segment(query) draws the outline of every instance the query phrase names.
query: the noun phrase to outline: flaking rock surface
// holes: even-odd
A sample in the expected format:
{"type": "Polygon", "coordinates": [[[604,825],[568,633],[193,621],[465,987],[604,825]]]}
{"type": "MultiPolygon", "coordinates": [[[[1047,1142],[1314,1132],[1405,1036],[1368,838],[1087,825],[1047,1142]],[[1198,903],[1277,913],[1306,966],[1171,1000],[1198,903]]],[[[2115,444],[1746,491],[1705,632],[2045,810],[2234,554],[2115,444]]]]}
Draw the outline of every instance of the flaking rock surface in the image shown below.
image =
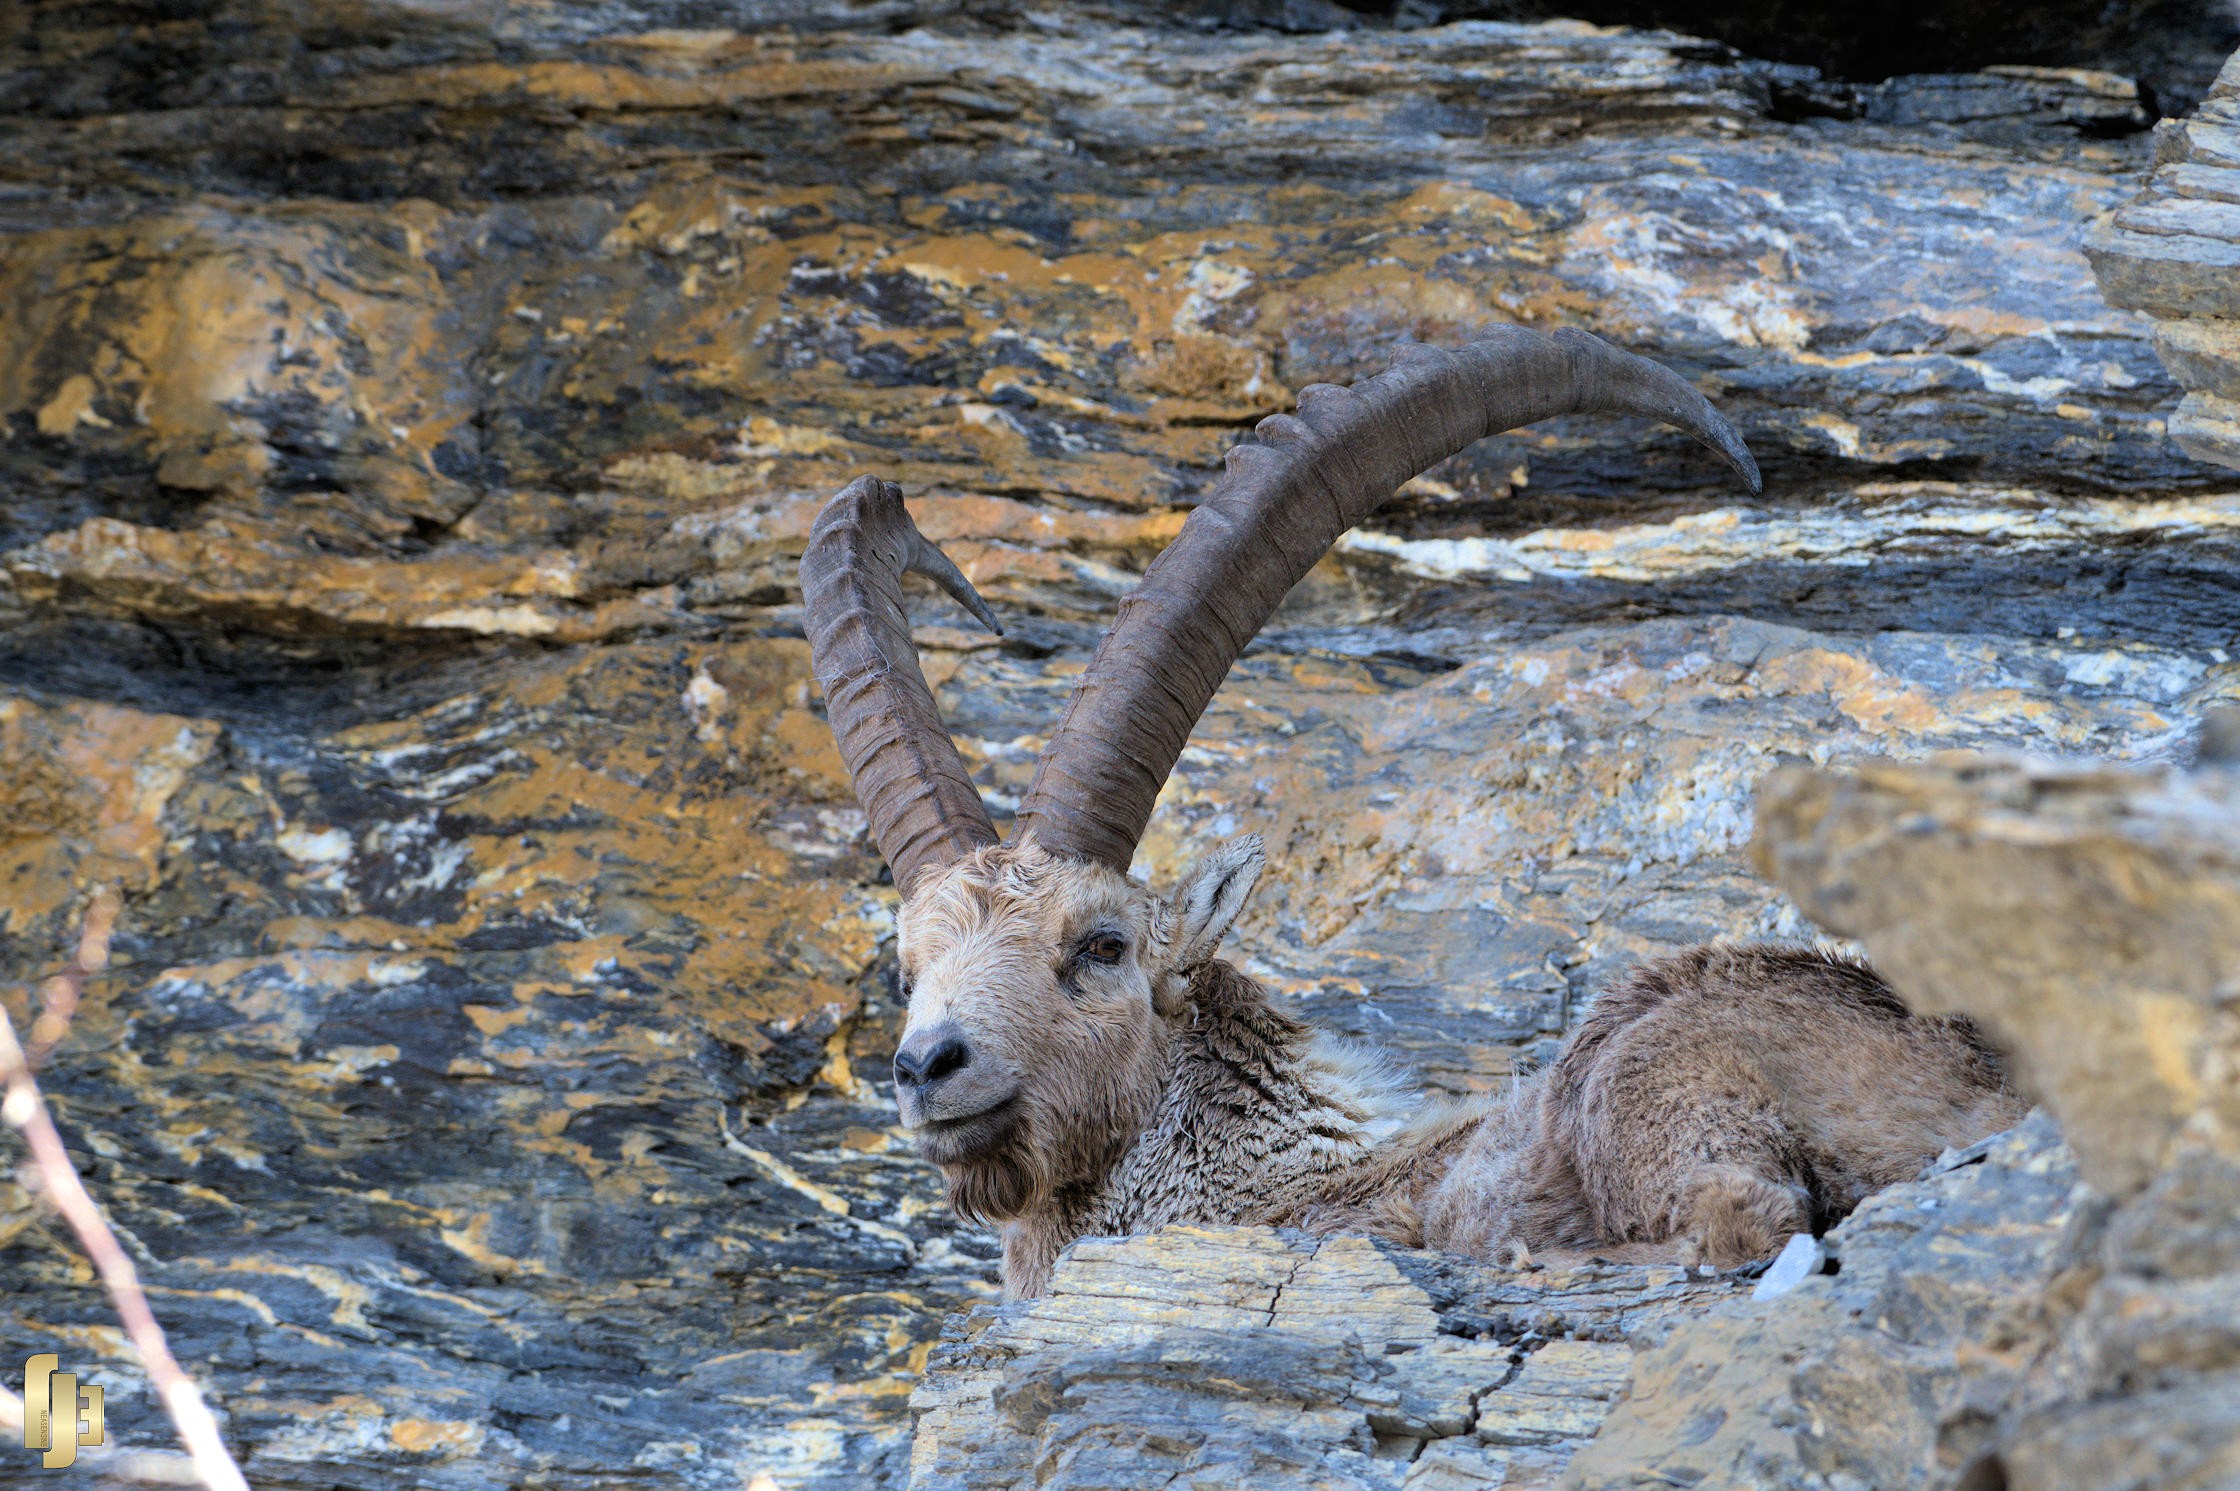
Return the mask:
{"type": "MultiPolygon", "coordinates": [[[[891,1120],[892,900],[821,722],[789,578],[810,513],[852,475],[890,476],[1012,625],[1000,646],[925,599],[927,669],[1000,820],[1103,621],[1247,427],[1306,383],[1372,372],[1400,337],[1454,341],[1497,321],[1582,325],[1681,368],[1737,419],[1767,468],[1768,496],[1744,501],[1668,431],[1571,420],[1490,442],[1416,483],[1303,585],[1200,728],[1143,851],[1155,876],[1230,831],[1267,832],[1275,865],[1232,950],[1332,1026],[1384,1042],[1441,1089],[1494,1087],[1559,1036],[1600,979],[1629,959],[1705,935],[1807,930],[1745,862],[1753,781],[1771,765],[1995,745],[2135,758],[2179,752],[2206,702],[2231,695],[2237,490],[2166,438],[2174,385],[2140,315],[2103,304],[2081,252],[2086,222],[2134,192],[2150,123],[2122,78],[2039,68],[1883,83],[1832,111],[1815,76],[1662,33],[1481,23],[1342,34],[1172,32],[1140,16],[928,6],[743,5],[715,30],[696,7],[439,8],[221,2],[200,8],[21,4],[0,25],[0,913],[10,1010],[60,954],[84,887],[123,888],[118,952],[47,1077],[66,1134],[260,1487],[899,1485],[911,1459],[908,1399],[948,1314],[993,1294],[990,1240],[952,1223],[891,1120]]],[[[102,1383],[124,1443],[165,1437],[82,1261],[13,1184],[0,1189],[0,1342],[56,1352],[102,1383]]]]}
{"type": "Polygon", "coordinates": [[[1604,1419],[1631,1366],[1630,1338],[1737,1292],[1733,1280],[1697,1278],[1676,1267],[1605,1266],[1507,1272],[1355,1238],[1316,1238],[1258,1228],[1168,1228],[1144,1238],[1082,1241],[1067,1252],[1046,1299],[975,1310],[938,1347],[916,1395],[912,1491],[1071,1491],[1120,1486],[1387,1488],[1545,1487],[1604,1419]]]}
{"type": "Polygon", "coordinates": [[[2170,422],[2179,446],[2202,461],[2240,468],[2240,262],[2240,52],[2234,53],[2198,108],[2183,120],[2165,120],[2157,129],[2156,167],[2141,194],[2094,227],[2087,250],[2110,304],[2146,311],[2158,321],[2157,347],[2170,372],[2190,391],[2170,422]]]}

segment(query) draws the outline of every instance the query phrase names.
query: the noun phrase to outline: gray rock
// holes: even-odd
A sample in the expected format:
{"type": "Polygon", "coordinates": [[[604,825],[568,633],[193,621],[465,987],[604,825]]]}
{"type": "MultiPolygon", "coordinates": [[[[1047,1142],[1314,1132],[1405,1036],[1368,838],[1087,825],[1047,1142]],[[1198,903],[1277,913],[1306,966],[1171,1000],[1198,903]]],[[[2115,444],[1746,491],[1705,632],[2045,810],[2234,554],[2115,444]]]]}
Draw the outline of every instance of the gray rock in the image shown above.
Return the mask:
{"type": "Polygon", "coordinates": [[[1142,1238],[1081,1241],[1062,1257],[1047,1298],[972,1312],[936,1351],[911,1403],[917,1424],[910,1485],[917,1491],[1166,1486],[1438,1488],[1543,1484],[1599,1426],[1626,1382],[1632,1336],[1736,1294],[1739,1285],[1664,1266],[1502,1271],[1353,1238],[1319,1239],[1261,1228],[1171,1228],[1142,1238]]]}
{"type": "Polygon", "coordinates": [[[1820,1491],[1846,1482],[1887,1491],[1950,1486],[1985,1434],[1985,1406],[2011,1402],[2050,1336],[2041,1318],[2046,1293],[2072,1263],[2071,1232],[2086,1215],[2074,1165],[2050,1120],[2039,1114],[2000,1139],[1982,1163],[1879,1192],[1829,1235],[1841,1272],[1778,1298],[1726,1304],[1675,1326],[1637,1360],[1627,1395],[1598,1436],[1574,1461],[1564,1485],[1582,1491],[1660,1484],[1729,1485],[1820,1491]]]}
{"type": "Polygon", "coordinates": [[[2240,784],[2214,751],[2199,770],[2141,770],[1993,759],[1775,776],[1761,796],[1760,858],[1822,923],[1858,938],[1916,1007],[1973,1014],[2015,1051],[2018,1075],[2059,1115],[2092,1190],[2080,1192],[2060,1271],[2028,1313],[1970,1328],[1957,1342],[1970,1360],[2008,1363],[1972,1386],[1965,1437],[1977,1483],[2060,1488],[2233,1486],[2240,1471],[2240,1105],[2240,1019],[2229,971],[2240,964],[2240,784]]]}
{"type": "Polygon", "coordinates": [[[2190,390],[2170,419],[2170,435],[2186,453],[2204,462],[2240,468],[2240,54],[2233,55],[2191,118],[2165,122],[2157,132],[2156,169],[2142,194],[2096,223],[2086,242],[2086,253],[2111,304],[2146,311],[2159,319],[2156,348],[2172,374],[2190,390]]]}

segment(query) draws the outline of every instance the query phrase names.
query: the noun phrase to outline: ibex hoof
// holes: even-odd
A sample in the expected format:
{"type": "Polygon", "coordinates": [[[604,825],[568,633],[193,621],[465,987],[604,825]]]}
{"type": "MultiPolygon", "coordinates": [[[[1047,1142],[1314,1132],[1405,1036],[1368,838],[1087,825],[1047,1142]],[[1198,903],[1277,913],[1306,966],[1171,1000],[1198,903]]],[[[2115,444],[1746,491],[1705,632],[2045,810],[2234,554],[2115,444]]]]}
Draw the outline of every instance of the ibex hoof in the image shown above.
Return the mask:
{"type": "Polygon", "coordinates": [[[1681,1258],[1688,1265],[1708,1264],[1717,1269],[1728,1269],[1774,1257],[1794,1233],[1809,1230],[1810,1198],[1802,1187],[1772,1180],[1732,1166],[1708,1166],[1698,1172],[1686,1204],[1688,1214],[1681,1231],[1681,1258]]]}

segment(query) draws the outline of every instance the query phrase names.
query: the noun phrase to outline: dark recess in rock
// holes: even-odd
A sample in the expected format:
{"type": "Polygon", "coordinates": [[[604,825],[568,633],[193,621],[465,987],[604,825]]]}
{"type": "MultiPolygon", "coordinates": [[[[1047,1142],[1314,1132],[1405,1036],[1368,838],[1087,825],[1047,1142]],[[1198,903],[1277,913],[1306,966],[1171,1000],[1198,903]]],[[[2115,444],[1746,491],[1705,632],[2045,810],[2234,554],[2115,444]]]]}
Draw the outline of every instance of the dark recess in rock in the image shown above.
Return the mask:
{"type": "Polygon", "coordinates": [[[2227,56],[2240,44],[2240,12],[2215,0],[2070,0],[2020,4],[1989,0],[1906,0],[1877,6],[1850,0],[1183,0],[1156,10],[1208,24],[1313,32],[1362,23],[1419,27],[1459,19],[1539,20],[1579,17],[1599,24],[1655,27],[1713,39],[1749,55],[1811,66],[1836,79],[1867,83],[1910,73],[1963,72],[1998,64],[2088,68],[2134,76],[2150,94],[2150,105],[2166,116],[2182,115],[2197,103],[2227,56]]]}

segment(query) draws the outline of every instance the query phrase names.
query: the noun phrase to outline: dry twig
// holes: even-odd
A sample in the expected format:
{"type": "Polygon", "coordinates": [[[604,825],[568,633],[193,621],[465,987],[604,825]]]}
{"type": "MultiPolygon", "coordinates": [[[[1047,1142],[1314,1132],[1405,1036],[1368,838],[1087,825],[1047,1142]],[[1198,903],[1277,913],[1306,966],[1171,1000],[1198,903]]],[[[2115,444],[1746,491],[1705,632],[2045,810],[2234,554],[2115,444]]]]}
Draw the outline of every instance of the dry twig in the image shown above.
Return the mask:
{"type": "Polygon", "coordinates": [[[47,982],[41,1014],[32,1022],[30,1048],[21,1043],[4,1009],[0,1009],[0,1116],[24,1137],[42,1193],[71,1226],[104,1283],[150,1381],[169,1414],[199,1480],[210,1491],[248,1491],[247,1482],[225,1446],[215,1420],[193,1382],[175,1360],[139,1284],[135,1270],[72,1163],[33,1075],[35,1067],[65,1036],[87,980],[107,966],[109,936],[120,905],[114,890],[98,889],[87,911],[77,949],[63,972],[47,982]]]}

